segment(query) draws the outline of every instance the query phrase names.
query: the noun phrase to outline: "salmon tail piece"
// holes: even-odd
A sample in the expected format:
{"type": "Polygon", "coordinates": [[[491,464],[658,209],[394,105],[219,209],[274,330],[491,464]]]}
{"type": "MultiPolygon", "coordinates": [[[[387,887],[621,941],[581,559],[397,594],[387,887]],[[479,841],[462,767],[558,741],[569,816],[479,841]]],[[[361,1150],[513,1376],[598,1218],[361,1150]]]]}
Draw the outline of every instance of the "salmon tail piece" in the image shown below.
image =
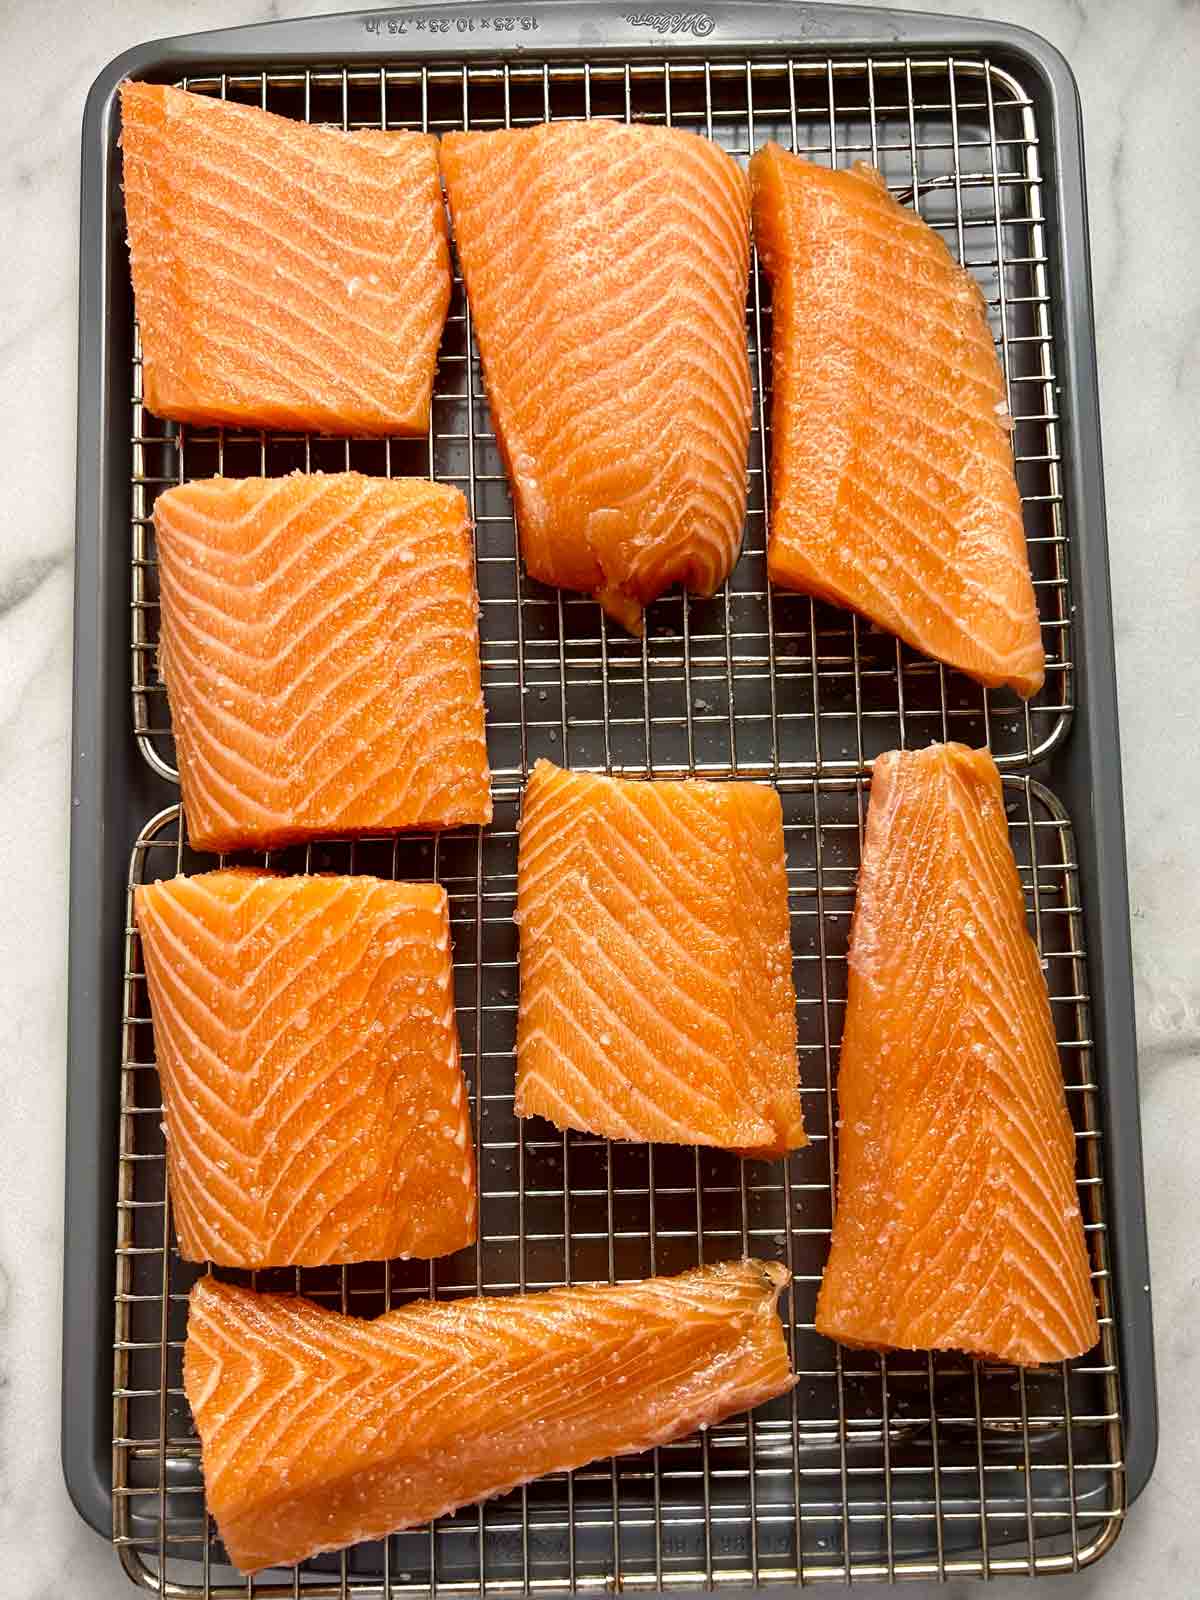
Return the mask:
{"type": "Polygon", "coordinates": [[[512,489],[523,560],[532,579],[595,596],[608,614],[634,634],[643,632],[642,608],[677,582],[701,596],[716,593],[738,559],[745,516],[752,391],[744,319],[750,257],[749,182],[737,163],[713,141],[682,130],[599,120],[555,122],[526,129],[446,134],[439,147],[455,238],[485,372],[489,403],[512,489]]]}
{"type": "Polygon", "coordinates": [[[755,244],[772,285],[773,379],[769,576],[773,583],[855,611],[923,652],[990,686],[1008,685],[1027,698],[1043,686],[1045,659],[1014,470],[1005,382],[978,285],[917,213],[892,199],[880,173],[860,162],[851,170],[829,170],[768,143],[751,160],[755,244]]]}
{"type": "Polygon", "coordinates": [[[207,1502],[232,1561],[246,1574],[408,1528],[552,1472],[568,1471],[594,1459],[648,1450],[787,1392],[795,1385],[776,1301],[790,1278],[781,1264],[746,1260],[628,1284],[565,1288],[537,1294],[416,1303],[366,1322],[291,1296],[258,1293],[204,1278],[191,1291],[183,1380],[201,1440],[207,1502]]]}
{"type": "Polygon", "coordinates": [[[422,133],[322,129],[265,110],[163,85],[125,81],[120,87],[123,181],[133,284],[142,345],[144,402],[153,414],[191,423],[377,435],[424,433],[428,425],[438,349],[451,293],[449,249],[434,137],[422,133]]]}
{"type": "Polygon", "coordinates": [[[719,1146],[764,1159],[782,1156],[806,1143],[798,1084],[796,1023],[784,834],[780,797],[768,786],[746,782],[632,781],[560,769],[538,760],[524,793],[519,847],[517,916],[521,940],[516,1113],[613,1139],[719,1146]]]}
{"type": "Polygon", "coordinates": [[[1075,1138],[1067,1107],[1048,993],[1011,849],[1000,777],[989,754],[953,744],[881,755],[875,763],[849,955],[848,998],[838,1077],[838,1192],[832,1242],[815,1313],[817,1331],[848,1346],[948,1350],[1021,1365],[1055,1362],[1090,1351],[1099,1336],[1088,1253],[1075,1179],[1075,1138]]]}

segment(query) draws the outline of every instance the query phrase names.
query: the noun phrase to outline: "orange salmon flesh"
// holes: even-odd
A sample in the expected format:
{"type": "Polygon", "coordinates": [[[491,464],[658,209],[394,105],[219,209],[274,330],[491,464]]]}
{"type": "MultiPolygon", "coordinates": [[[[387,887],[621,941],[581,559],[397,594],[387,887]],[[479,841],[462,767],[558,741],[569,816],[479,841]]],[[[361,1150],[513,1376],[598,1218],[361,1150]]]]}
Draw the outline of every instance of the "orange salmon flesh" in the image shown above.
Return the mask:
{"type": "Polygon", "coordinates": [[[676,582],[704,596],[717,591],[738,558],[745,512],[752,394],[744,322],[749,259],[749,186],[744,172],[715,143],[684,131],[600,121],[554,123],[525,130],[446,134],[439,153],[495,428],[510,478],[524,564],[539,582],[595,595],[608,612],[632,631],[641,632],[643,607],[676,582]]]}
{"type": "Polygon", "coordinates": [[[472,534],[465,501],[456,489],[419,480],[297,473],[280,479],[206,479],[160,493],[154,509],[161,592],[160,671],[166,683],[191,845],[204,850],[267,849],[330,834],[346,836],[487,823],[492,814],[481,686],[472,534]]]}
{"type": "Polygon", "coordinates": [[[533,1294],[418,1302],[366,1322],[291,1296],[260,1294],[203,1278],[192,1290],[184,1362],[184,1385],[200,1434],[208,1504],[233,1563],[248,1573],[413,1526],[544,1475],[666,1443],[791,1390],[794,1382],[776,1302],[790,1275],[780,1264],[746,1260],[628,1284],[574,1287],[533,1294]]]}
{"type": "Polygon", "coordinates": [[[991,686],[1006,684],[1028,697],[1043,685],[1044,656],[1008,431],[1005,384],[978,286],[919,216],[890,197],[880,174],[864,164],[833,172],[768,144],[751,161],[755,239],[771,284],[773,377],[769,575],[773,583],[858,612],[921,651],[991,686]]]}
{"type": "Polygon", "coordinates": [[[1062,1361],[1092,1349],[1099,1337],[1086,1242],[1075,1181],[1075,1139],[1066,1104],[1049,998],[1011,849],[1000,776],[989,754],[955,744],[881,756],[875,764],[850,947],[848,996],[838,1078],[838,1190],[832,1244],[816,1308],[816,1330],[842,1343],[880,1348],[949,1349],[1020,1365],[1062,1361]]]}
{"type": "Polygon", "coordinates": [[[517,917],[521,941],[516,1112],[615,1139],[717,1145],[765,1157],[782,1155],[805,1143],[798,1086],[795,1004],[781,804],[775,791],[760,784],[621,780],[561,770],[539,760],[525,790],[519,844],[517,917]]]}
{"type": "Polygon", "coordinates": [[[192,423],[371,435],[424,434],[429,422],[436,361],[451,292],[450,258],[434,137],[410,132],[342,132],[167,86],[125,82],[120,89],[124,191],[136,309],[141,339],[144,401],[155,415],[192,423]]]}
{"type": "Polygon", "coordinates": [[[472,1243],[477,1235],[474,1147],[455,1018],[447,897],[438,885],[387,882],[364,876],[286,877],[241,867],[138,886],[134,909],[151,1003],[157,1064],[163,1091],[171,1201],[182,1257],[241,1267],[339,1264],[404,1256],[437,1257],[472,1243]]]}

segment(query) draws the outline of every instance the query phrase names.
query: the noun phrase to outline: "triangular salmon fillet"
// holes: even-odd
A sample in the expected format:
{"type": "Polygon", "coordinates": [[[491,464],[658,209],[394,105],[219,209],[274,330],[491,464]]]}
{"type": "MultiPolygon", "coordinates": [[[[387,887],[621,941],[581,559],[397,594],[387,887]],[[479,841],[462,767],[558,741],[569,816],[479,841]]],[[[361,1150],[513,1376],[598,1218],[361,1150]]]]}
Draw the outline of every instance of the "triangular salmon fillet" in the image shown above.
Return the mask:
{"type": "Polygon", "coordinates": [[[880,756],[875,764],[850,947],[848,996],[838,1082],[838,1190],[832,1244],[817,1304],[817,1331],[846,1344],[884,1348],[963,1350],[972,1355],[1025,1365],[1077,1357],[1097,1343],[1098,1329],[1075,1178],[1075,1151],[1047,990],[1010,846],[1000,778],[990,755],[954,744],[880,756]]]}
{"type": "Polygon", "coordinates": [[[632,781],[563,770],[539,760],[525,789],[520,829],[517,914],[521,940],[516,1112],[614,1139],[715,1145],[766,1158],[784,1154],[806,1143],[797,1079],[796,1026],[784,836],[779,796],[763,784],[695,781],[632,781]]]}
{"type": "Polygon", "coordinates": [[[1008,431],[1005,387],[979,287],[920,216],[891,199],[880,174],[865,164],[833,172],[768,143],[751,161],[755,240],[772,285],[773,377],[769,576],[774,583],[856,611],[918,649],[988,685],[1009,685],[1027,697],[1043,685],[1044,657],[1008,431]]]}
{"type": "Polygon", "coordinates": [[[259,1294],[204,1278],[192,1289],[184,1365],[184,1387],[200,1433],[207,1501],[233,1563],[247,1573],[413,1526],[544,1475],[668,1442],[790,1390],[794,1383],[776,1303],[790,1276],[782,1265],[747,1260],[629,1284],[559,1289],[537,1294],[417,1303],[365,1322],[295,1297],[259,1294]]]}
{"type": "Polygon", "coordinates": [[[746,175],[714,142],[668,128],[598,122],[557,122],[524,130],[446,134],[440,158],[496,432],[510,477],[523,557],[529,574],[541,582],[594,595],[625,626],[640,633],[643,607],[675,582],[705,596],[719,588],[738,558],[745,514],[751,395],[744,317],[749,260],[749,190],[746,175]]]}
{"type": "Polygon", "coordinates": [[[465,501],[456,489],[423,481],[296,473],[282,479],[202,479],[161,493],[153,507],[161,592],[159,668],[167,687],[190,843],[203,850],[267,849],[324,835],[353,835],[487,823],[491,806],[480,670],[472,532],[465,501]]]}
{"type": "Polygon", "coordinates": [[[293,877],[233,869],[138,886],[134,896],[163,1094],[171,1200],[182,1257],[247,1268],[441,1256],[476,1239],[475,1155],[455,1017],[447,897],[441,886],[333,876],[293,877]]]}
{"type": "Polygon", "coordinates": [[[125,82],[120,89],[125,200],[136,307],[141,336],[144,403],[156,415],[190,422],[375,435],[424,433],[428,425],[437,354],[452,287],[435,138],[414,132],[343,131],[314,127],[263,110],[161,85],[125,82]]]}

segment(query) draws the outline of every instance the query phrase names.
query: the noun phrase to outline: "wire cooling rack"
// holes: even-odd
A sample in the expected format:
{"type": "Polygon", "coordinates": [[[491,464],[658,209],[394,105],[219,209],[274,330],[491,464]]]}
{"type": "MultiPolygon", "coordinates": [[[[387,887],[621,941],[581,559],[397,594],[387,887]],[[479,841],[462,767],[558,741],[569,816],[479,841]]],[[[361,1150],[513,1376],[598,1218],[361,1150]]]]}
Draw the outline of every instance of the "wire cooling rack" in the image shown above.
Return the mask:
{"type": "MultiPolygon", "coordinates": [[[[726,587],[708,602],[670,594],[650,608],[645,640],[632,640],[589,602],[525,579],[462,290],[457,276],[427,439],[379,441],[174,428],[144,411],[136,336],[132,377],[132,688],[134,733],[147,762],[165,779],[176,775],[165,695],[156,673],[157,582],[151,514],[159,489],[187,478],[324,469],[433,476],[463,489],[476,522],[483,672],[497,810],[491,830],[330,844],[268,858],[273,865],[441,880],[451,897],[458,1018],[479,1146],[480,1243],[446,1260],[257,1275],[260,1287],[289,1287],[365,1315],[422,1295],[520,1292],[572,1281],[636,1277],[748,1252],[785,1261],[796,1276],[783,1308],[800,1385],[792,1396],[654,1453],[552,1477],[419,1530],[247,1582],[229,1568],[205,1513],[197,1442],[180,1382],[187,1290],[197,1271],[174,1253],[151,1025],[137,935],[126,918],[117,1224],[113,1477],[114,1536],[129,1574],[160,1595],[414,1595],[576,1591],[1065,1570],[1096,1558],[1115,1537],[1124,1504],[1119,1388],[1078,876],[1072,832],[1058,801],[1027,777],[1006,777],[1013,840],[1046,968],[1078,1142],[1080,1191],[1101,1314],[1102,1345],[1083,1361],[1024,1373],[952,1357],[876,1356],[844,1351],[815,1335],[812,1319],[835,1193],[834,1072],[845,990],[845,951],[871,760],[880,750],[950,737],[989,745],[1009,770],[1039,761],[1066,736],[1072,705],[1071,618],[1045,218],[1034,109],[1017,78],[984,59],[715,57],[272,71],[193,78],[185,86],[340,127],[488,128],[591,114],[673,124],[712,136],[742,160],[770,136],[821,161],[873,160],[976,275],[986,295],[1007,380],[1018,475],[1048,662],[1046,688],[1027,706],[945,670],[845,614],[766,586],[764,456],[769,453],[769,289],[755,272],[746,325],[756,396],[745,551],[726,587]],[[541,755],[564,764],[633,774],[770,777],[784,800],[808,1148],[784,1163],[744,1162],[722,1151],[615,1145],[513,1117],[517,939],[514,923],[517,803],[526,771],[541,755]]],[[[145,825],[132,854],[129,884],[214,865],[189,850],[175,805],[145,825]]]]}
{"type": "Polygon", "coordinates": [[[606,619],[594,602],[532,583],[519,570],[512,513],[458,274],[438,371],[430,432],[424,441],[380,441],[176,428],[143,409],[140,360],[135,350],[132,378],[132,694],[134,731],[147,761],[163,776],[175,778],[175,756],[163,688],[157,674],[158,593],[151,514],[158,490],[187,478],[325,469],[432,476],[462,488],[476,520],[484,682],[496,792],[515,794],[537,756],[630,774],[784,777],[863,772],[879,751],[951,738],[990,746],[1001,767],[1027,766],[1050,752],[1067,732],[1073,699],[1071,617],[1055,360],[1039,138],[1032,101],[1012,73],[981,59],[713,59],[645,60],[236,72],[182,81],[187,88],[346,128],[493,128],[592,115],[672,125],[711,136],[743,162],[770,137],[823,163],[872,161],[898,196],[916,207],[976,277],[985,294],[1006,377],[1017,473],[1047,659],[1046,686],[1028,705],[930,662],[849,614],[767,586],[765,459],[769,457],[770,313],[768,285],[754,269],[747,328],[755,399],[744,554],[724,588],[708,602],[670,594],[649,608],[645,640],[636,641],[606,619]]]}
{"type": "Polygon", "coordinates": [[[417,1297],[529,1291],[569,1282],[639,1277],[748,1253],[784,1261],[795,1275],[782,1309],[800,1385],[792,1395],[692,1438],[643,1455],[551,1477],[434,1525],[248,1582],[231,1571],[205,1515],[197,1439],[181,1386],[187,1290],[200,1269],[181,1262],[173,1246],[152,1028],[131,896],[135,883],[213,866],[188,848],[178,806],[149,822],[132,851],[126,944],[117,1241],[113,1486],[115,1539],[129,1573],[165,1595],[432,1595],[690,1586],[1066,1570],[1096,1558],[1117,1534],[1124,1496],[1117,1360],[1102,1176],[1100,1107],[1093,1073],[1078,876],[1072,830],[1058,801],[1029,778],[1004,779],[1012,840],[1047,975],[1078,1145],[1078,1183],[1100,1311],[1101,1345],[1083,1360],[1023,1372],[955,1356],[875,1355],[843,1350],[814,1333],[815,1298],[828,1245],[835,1180],[835,1061],[845,1005],[846,949],[868,785],[864,779],[785,780],[782,788],[799,1021],[801,1085],[811,1145],[784,1162],[743,1161],[723,1151],[613,1144],[514,1117],[516,802],[501,802],[493,829],[395,840],[336,842],[263,858],[283,868],[439,879],[450,896],[459,1030],[474,1114],[480,1182],[480,1242],[444,1260],[224,1275],[303,1293],[366,1316],[417,1297]]]}

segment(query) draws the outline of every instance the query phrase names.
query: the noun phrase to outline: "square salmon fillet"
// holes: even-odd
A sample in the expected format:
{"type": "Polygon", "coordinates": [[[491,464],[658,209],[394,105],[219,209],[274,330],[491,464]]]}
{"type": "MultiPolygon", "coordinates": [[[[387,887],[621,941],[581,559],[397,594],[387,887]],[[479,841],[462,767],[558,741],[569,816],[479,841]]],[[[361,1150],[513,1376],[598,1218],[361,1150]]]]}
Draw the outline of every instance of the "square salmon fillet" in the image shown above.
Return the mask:
{"type": "Polygon", "coordinates": [[[126,82],[121,88],[123,174],[132,276],[142,343],[144,402],[154,414],[188,422],[375,435],[424,433],[428,425],[437,354],[450,298],[451,271],[435,138],[418,133],[321,129],[255,108],[159,85],[126,82]]]}
{"type": "Polygon", "coordinates": [[[161,587],[160,671],[167,686],[190,843],[210,851],[276,847],[322,835],[352,835],[487,823],[491,817],[471,530],[464,498],[452,488],[417,480],[375,480],[352,474],[295,474],[283,479],[202,480],[160,494],[154,512],[161,587]]]}
{"type": "Polygon", "coordinates": [[[135,897],[164,1103],[170,1192],[182,1257],[236,1267],[310,1266],[448,1253],[475,1241],[477,1211],[473,1142],[455,1018],[447,898],[439,885],[387,882],[368,877],[288,877],[241,867],[137,887],[135,897]]]}
{"type": "Polygon", "coordinates": [[[520,926],[521,964],[516,1105],[518,1113],[615,1139],[713,1145],[765,1157],[781,1155],[805,1143],[797,1081],[796,1024],[781,802],[773,789],[751,783],[628,781],[561,770],[539,760],[525,790],[519,848],[517,920],[520,926]]]}

